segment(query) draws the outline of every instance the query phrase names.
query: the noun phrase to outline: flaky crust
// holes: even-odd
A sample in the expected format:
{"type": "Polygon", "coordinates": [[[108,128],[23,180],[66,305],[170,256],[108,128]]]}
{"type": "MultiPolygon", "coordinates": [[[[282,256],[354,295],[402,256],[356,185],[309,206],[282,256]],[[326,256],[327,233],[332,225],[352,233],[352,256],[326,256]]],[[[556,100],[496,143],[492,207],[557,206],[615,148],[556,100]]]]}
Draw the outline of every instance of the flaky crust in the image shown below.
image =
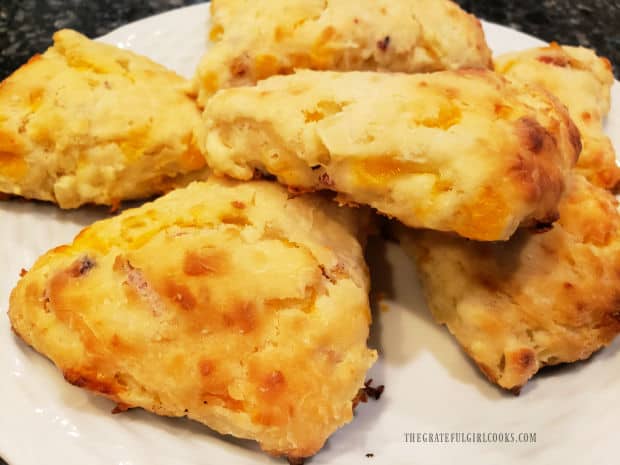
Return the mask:
{"type": "Polygon", "coordinates": [[[591,50],[579,47],[552,45],[504,55],[497,58],[495,63],[497,71],[510,78],[540,85],[555,95],[567,106],[573,120],[581,132],[583,147],[576,169],[592,183],[608,189],[615,188],[620,180],[620,169],[617,165],[615,152],[610,140],[604,133],[602,123],[610,108],[610,89],[614,82],[611,65],[606,58],[599,57],[591,50]]]}
{"type": "Polygon", "coordinates": [[[620,219],[615,198],[602,188],[593,185],[576,173],[560,206],[560,219],[550,231],[537,234],[521,230],[508,243],[478,243],[439,233],[398,229],[398,235],[405,249],[416,258],[428,304],[438,322],[445,324],[470,356],[490,380],[504,388],[517,391],[543,366],[586,359],[595,351],[608,344],[620,332],[620,219]]]}
{"type": "Polygon", "coordinates": [[[455,3],[445,0],[271,0],[265,3],[248,0],[214,0],[211,4],[211,39],[214,43],[199,65],[194,83],[202,104],[218,89],[242,85],[250,85],[261,79],[278,74],[290,74],[294,69],[341,70],[377,70],[411,72],[423,72],[470,67],[491,67],[491,55],[479,21],[473,16],[466,13],[455,3]]]}
{"type": "Polygon", "coordinates": [[[40,258],[11,294],[9,315],[15,332],[38,351],[50,358],[62,371],[69,382],[115,400],[121,409],[138,406],[162,415],[191,417],[222,433],[255,440],[269,453],[298,457],[310,456],[320,449],[329,435],[352,418],[352,402],[377,354],[366,347],[370,317],[368,298],[369,279],[358,237],[364,237],[368,215],[342,207],[318,196],[290,196],[282,186],[262,181],[239,184],[214,179],[174,191],[161,199],[84,229],[71,245],[55,248],[40,258]]]}
{"type": "Polygon", "coordinates": [[[341,193],[341,201],[368,204],[384,214],[398,219],[410,226],[457,232],[463,236],[480,240],[501,240],[509,238],[521,222],[553,222],[557,216],[557,203],[563,191],[565,178],[576,160],[580,149],[579,135],[563,106],[541,88],[511,83],[493,72],[484,70],[464,70],[412,75],[395,73],[351,72],[323,72],[305,70],[292,75],[272,77],[253,86],[220,90],[209,102],[204,113],[206,135],[204,147],[209,164],[214,171],[245,180],[252,178],[257,171],[275,175],[280,182],[300,190],[330,189],[341,193]]]}
{"type": "Polygon", "coordinates": [[[33,58],[0,85],[0,192],[54,202],[63,208],[73,208],[89,203],[116,206],[122,200],[148,197],[207,176],[206,164],[197,147],[196,141],[199,128],[200,114],[196,104],[186,93],[187,80],[144,57],[100,43],[91,41],[74,31],[64,30],[54,34],[54,45],[42,55],[33,58]]]}

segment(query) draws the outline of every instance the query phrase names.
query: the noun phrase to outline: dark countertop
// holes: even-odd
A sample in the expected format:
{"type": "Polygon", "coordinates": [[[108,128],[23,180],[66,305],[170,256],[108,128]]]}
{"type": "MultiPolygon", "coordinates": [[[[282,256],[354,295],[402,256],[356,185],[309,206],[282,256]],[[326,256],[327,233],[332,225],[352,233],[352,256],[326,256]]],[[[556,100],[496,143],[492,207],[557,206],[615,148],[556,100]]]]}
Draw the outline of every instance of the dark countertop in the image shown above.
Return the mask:
{"type": "Polygon", "coordinates": [[[514,28],[548,41],[553,41],[568,45],[580,45],[595,49],[599,55],[608,57],[614,66],[616,78],[620,78],[620,0],[472,0],[456,0],[463,8],[484,19],[514,28]]]}
{"type": "MultiPolygon", "coordinates": [[[[199,0],[0,0],[0,79],[6,77],[35,53],[44,51],[51,44],[51,34],[59,28],[73,28],[91,37],[100,36],[124,24],[177,7],[201,3],[199,0]]],[[[485,19],[515,28],[549,41],[553,40],[566,44],[579,44],[596,49],[598,53],[608,57],[614,65],[616,76],[620,78],[620,0],[465,0],[456,0],[466,9],[485,19]]],[[[0,465],[5,464],[0,457],[0,465]]]]}
{"type": "MultiPolygon", "coordinates": [[[[44,51],[51,42],[51,35],[55,30],[66,27],[75,29],[91,37],[100,36],[124,24],[150,15],[186,5],[201,3],[202,0],[0,0],[0,79],[4,78],[35,53],[44,51]]],[[[549,41],[555,40],[561,43],[582,45],[595,48],[598,53],[608,57],[615,66],[616,77],[620,76],[620,0],[456,0],[466,9],[485,19],[516,28],[549,41]]]]}

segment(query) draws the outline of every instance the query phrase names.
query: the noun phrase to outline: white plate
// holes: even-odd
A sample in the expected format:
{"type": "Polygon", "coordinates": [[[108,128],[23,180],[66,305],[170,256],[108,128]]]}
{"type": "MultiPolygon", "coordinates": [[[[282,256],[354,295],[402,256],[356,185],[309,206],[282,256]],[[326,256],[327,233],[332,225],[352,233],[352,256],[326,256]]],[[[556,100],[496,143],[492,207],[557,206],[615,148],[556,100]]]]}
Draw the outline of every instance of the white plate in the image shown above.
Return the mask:
{"type": "MultiPolygon", "coordinates": [[[[487,383],[445,330],[433,323],[421,298],[412,265],[395,245],[374,244],[371,254],[374,265],[374,288],[385,292],[391,300],[389,312],[376,312],[370,344],[380,350],[380,360],[368,375],[387,387],[380,401],[362,405],[355,420],[333,436],[323,451],[311,460],[311,464],[416,464],[474,463],[478,465],[515,464],[526,460],[531,464],[570,463],[613,464],[620,454],[617,420],[620,414],[617,396],[620,391],[620,341],[588,361],[539,375],[516,397],[504,393],[487,383]],[[467,445],[405,444],[405,432],[524,432],[536,434],[536,444],[471,444],[467,445]]],[[[0,453],[11,465],[64,464],[97,465],[218,464],[283,463],[262,454],[251,442],[223,438],[194,422],[161,418],[139,410],[111,416],[112,403],[67,384],[53,365],[12,336],[7,316],[0,313],[0,453]]],[[[6,309],[9,292],[15,284],[21,267],[29,267],[39,255],[52,247],[69,241],[82,227],[105,215],[102,210],[59,211],[51,205],[16,202],[0,202],[0,265],[0,306],[6,309]]],[[[208,5],[199,5],[152,17],[123,27],[101,38],[106,42],[143,53],[189,77],[204,51],[208,5]]],[[[540,45],[541,41],[507,28],[485,23],[488,40],[496,53],[540,45]]],[[[608,124],[616,147],[620,148],[620,84],[614,84],[614,105],[608,124]]]]}

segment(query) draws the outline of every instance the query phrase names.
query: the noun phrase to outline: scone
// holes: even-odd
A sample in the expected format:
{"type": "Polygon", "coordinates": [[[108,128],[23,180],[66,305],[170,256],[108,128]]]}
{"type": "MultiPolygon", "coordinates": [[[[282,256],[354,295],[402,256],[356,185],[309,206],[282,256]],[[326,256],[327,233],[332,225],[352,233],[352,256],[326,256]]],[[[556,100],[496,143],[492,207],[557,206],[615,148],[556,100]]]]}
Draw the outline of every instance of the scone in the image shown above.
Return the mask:
{"type": "Polygon", "coordinates": [[[503,388],[517,391],[543,366],[582,360],[609,343],[620,331],[620,219],[615,198],[607,191],[591,184],[579,174],[575,174],[560,207],[560,219],[550,231],[536,234],[521,230],[507,243],[478,243],[441,233],[399,229],[398,235],[405,249],[415,257],[429,306],[438,322],[444,324],[489,379],[503,388]]]}
{"type": "Polygon", "coordinates": [[[214,179],[175,191],[158,200],[85,228],[71,245],[57,247],[40,258],[11,294],[9,315],[16,334],[55,363],[69,382],[115,400],[121,409],[141,407],[162,415],[191,417],[224,434],[256,440],[266,452],[293,458],[310,456],[318,451],[332,432],[352,419],[352,402],[377,354],[366,347],[370,318],[368,298],[369,280],[360,242],[367,230],[369,214],[344,208],[318,196],[291,197],[283,187],[262,180],[243,184],[214,179]]]}
{"type": "Polygon", "coordinates": [[[217,172],[242,180],[250,179],[258,173],[274,174],[281,183],[302,191],[328,189],[339,192],[343,203],[368,204],[384,214],[398,219],[410,226],[449,231],[477,240],[507,240],[521,223],[551,223],[557,218],[557,204],[564,188],[564,180],[579,155],[580,137],[563,105],[542,89],[510,82],[493,72],[484,70],[464,70],[412,75],[397,73],[305,71],[287,76],[278,76],[259,82],[257,86],[223,89],[210,99],[203,115],[206,132],[204,148],[209,165],[217,172]]]}
{"type": "Polygon", "coordinates": [[[213,44],[200,63],[194,83],[202,104],[219,88],[253,84],[257,81],[278,74],[290,74],[294,69],[341,70],[378,70],[412,72],[423,72],[470,67],[491,67],[491,53],[488,47],[479,21],[449,0],[273,0],[266,2],[247,0],[212,0],[211,5],[211,25],[210,38],[213,44]]]}
{"type": "Polygon", "coordinates": [[[561,46],[553,43],[549,46],[503,55],[496,59],[496,70],[512,79],[534,83],[542,86],[555,95],[566,105],[573,120],[581,132],[583,148],[576,169],[591,182],[602,187],[610,189],[614,188],[620,180],[620,170],[616,163],[616,156],[610,140],[603,132],[602,121],[609,111],[610,105],[610,89],[614,82],[611,65],[607,59],[598,56],[591,50],[577,47],[561,46]]]}
{"type": "Polygon", "coordinates": [[[62,208],[74,208],[88,203],[116,206],[123,200],[148,197],[208,176],[206,164],[197,147],[197,134],[200,130],[200,114],[195,101],[186,94],[187,80],[146,58],[124,50],[90,40],[74,31],[63,30],[54,34],[54,45],[41,56],[35,56],[0,85],[0,192],[29,198],[55,202],[62,208]]]}

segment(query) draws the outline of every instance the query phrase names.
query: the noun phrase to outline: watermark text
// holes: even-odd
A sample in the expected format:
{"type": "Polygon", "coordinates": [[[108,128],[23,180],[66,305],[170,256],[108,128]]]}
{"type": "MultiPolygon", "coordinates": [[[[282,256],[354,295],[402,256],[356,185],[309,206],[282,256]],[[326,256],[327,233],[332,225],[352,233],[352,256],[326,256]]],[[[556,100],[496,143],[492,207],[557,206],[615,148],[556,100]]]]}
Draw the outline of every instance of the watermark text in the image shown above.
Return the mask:
{"type": "Polygon", "coordinates": [[[535,432],[403,432],[404,442],[408,444],[499,444],[503,443],[508,444],[535,444],[537,438],[535,432]]]}

